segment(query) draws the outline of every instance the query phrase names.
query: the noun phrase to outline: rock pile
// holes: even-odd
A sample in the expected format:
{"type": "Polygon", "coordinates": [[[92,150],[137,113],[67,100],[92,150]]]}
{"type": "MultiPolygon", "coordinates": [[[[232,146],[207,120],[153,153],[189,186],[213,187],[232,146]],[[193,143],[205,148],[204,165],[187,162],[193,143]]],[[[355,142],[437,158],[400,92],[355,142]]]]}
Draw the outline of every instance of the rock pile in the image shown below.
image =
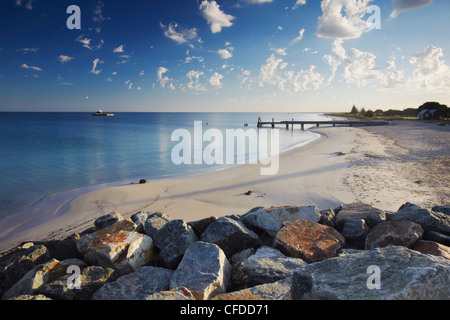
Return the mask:
{"type": "Polygon", "coordinates": [[[0,294],[3,299],[30,300],[213,300],[363,299],[450,299],[450,218],[448,205],[428,210],[407,202],[395,213],[386,212],[361,203],[354,203],[331,210],[319,211],[314,207],[298,207],[256,208],[241,216],[213,217],[189,223],[182,220],[174,220],[162,213],[137,212],[129,220],[116,213],[112,213],[97,220],[92,228],[63,240],[35,243],[26,243],[0,255],[0,294]]]}

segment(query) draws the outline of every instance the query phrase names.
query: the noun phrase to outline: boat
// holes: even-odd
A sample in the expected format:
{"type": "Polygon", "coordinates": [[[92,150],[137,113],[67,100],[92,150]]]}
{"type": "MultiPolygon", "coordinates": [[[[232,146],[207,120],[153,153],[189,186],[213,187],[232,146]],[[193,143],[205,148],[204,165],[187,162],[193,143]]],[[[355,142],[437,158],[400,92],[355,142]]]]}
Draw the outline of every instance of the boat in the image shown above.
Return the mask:
{"type": "Polygon", "coordinates": [[[94,116],[101,116],[112,117],[115,115],[112,113],[105,113],[101,110],[99,110],[95,113],[91,115],[94,116]]]}

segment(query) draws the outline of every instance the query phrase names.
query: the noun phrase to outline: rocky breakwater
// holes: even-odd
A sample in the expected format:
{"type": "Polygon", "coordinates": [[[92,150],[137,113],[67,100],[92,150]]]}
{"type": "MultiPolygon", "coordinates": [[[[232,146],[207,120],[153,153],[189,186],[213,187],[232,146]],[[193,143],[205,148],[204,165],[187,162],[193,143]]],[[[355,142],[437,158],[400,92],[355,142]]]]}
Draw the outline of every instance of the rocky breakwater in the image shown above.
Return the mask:
{"type": "Polygon", "coordinates": [[[232,300],[379,299],[450,299],[450,222],[449,207],[444,206],[426,209],[407,202],[396,213],[386,212],[361,203],[340,206],[333,210],[318,211],[314,206],[296,207],[256,208],[241,216],[235,215],[219,218],[213,217],[193,222],[174,220],[162,213],[139,212],[127,219],[115,212],[97,220],[91,229],[60,241],[26,243],[0,255],[0,292],[2,299],[35,300],[232,300]]]}

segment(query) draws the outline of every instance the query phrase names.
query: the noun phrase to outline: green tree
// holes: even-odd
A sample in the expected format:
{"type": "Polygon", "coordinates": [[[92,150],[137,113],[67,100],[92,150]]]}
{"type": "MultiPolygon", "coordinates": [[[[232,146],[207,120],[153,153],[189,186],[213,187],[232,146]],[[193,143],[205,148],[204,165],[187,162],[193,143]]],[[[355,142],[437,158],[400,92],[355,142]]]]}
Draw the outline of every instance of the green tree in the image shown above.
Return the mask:
{"type": "Polygon", "coordinates": [[[354,104],[351,111],[352,116],[353,115],[354,115],[358,114],[358,110],[354,104]]]}

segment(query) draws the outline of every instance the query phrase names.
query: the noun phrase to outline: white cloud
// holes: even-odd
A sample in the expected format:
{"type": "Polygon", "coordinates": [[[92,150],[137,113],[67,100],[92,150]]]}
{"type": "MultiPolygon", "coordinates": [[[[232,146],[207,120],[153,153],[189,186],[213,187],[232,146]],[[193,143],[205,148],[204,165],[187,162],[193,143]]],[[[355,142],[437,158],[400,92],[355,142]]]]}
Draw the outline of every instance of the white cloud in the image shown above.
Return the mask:
{"type": "Polygon", "coordinates": [[[31,69],[35,71],[43,71],[43,69],[39,67],[33,66],[28,66],[28,65],[24,63],[24,64],[21,65],[21,68],[26,69],[31,69]]]}
{"type": "Polygon", "coordinates": [[[319,17],[317,25],[317,36],[321,38],[328,38],[335,39],[339,38],[344,39],[351,39],[360,37],[362,33],[368,30],[366,21],[363,17],[366,15],[369,4],[372,0],[362,0],[358,1],[352,0],[322,0],[321,6],[322,10],[322,16],[319,17]]]}
{"type": "Polygon", "coordinates": [[[91,71],[89,72],[97,75],[100,74],[102,70],[96,70],[96,69],[98,65],[99,64],[104,63],[99,59],[98,58],[93,61],[93,66],[91,71]]]}
{"type": "Polygon", "coordinates": [[[143,69],[139,74],[140,76],[144,76],[145,72],[143,69]]]}
{"type": "Polygon", "coordinates": [[[89,50],[93,50],[92,49],[90,45],[90,43],[92,40],[87,38],[83,38],[83,36],[79,35],[81,36],[77,37],[76,41],[82,43],[83,45],[83,47],[88,48],[89,50]]]}
{"type": "MultiPolygon", "coordinates": [[[[29,9],[27,10],[32,10],[33,8],[33,2],[36,2],[36,0],[27,0],[29,1],[25,4],[25,8],[29,9]]],[[[16,0],[15,3],[16,6],[21,6],[22,4],[22,0],[16,0]]]]}
{"type": "Polygon", "coordinates": [[[392,0],[393,10],[391,14],[390,18],[395,18],[399,16],[402,12],[427,6],[433,3],[433,0],[392,0]]]}
{"type": "Polygon", "coordinates": [[[296,2],[294,6],[292,8],[293,10],[298,8],[299,7],[303,5],[306,5],[306,0],[296,0],[296,2]]]}
{"type": "Polygon", "coordinates": [[[233,56],[231,52],[227,49],[221,49],[217,51],[217,54],[223,59],[228,59],[232,57],[233,56]]]}
{"type": "Polygon", "coordinates": [[[115,53],[122,53],[126,52],[124,50],[124,45],[121,45],[119,46],[112,51],[115,53]]]}
{"type": "Polygon", "coordinates": [[[299,36],[298,36],[291,41],[291,45],[296,43],[302,40],[305,32],[305,30],[303,27],[300,31],[299,29],[299,36]]]}
{"type": "Polygon", "coordinates": [[[175,23],[171,23],[167,26],[161,23],[160,22],[160,26],[163,30],[166,37],[180,44],[186,43],[190,40],[196,39],[200,42],[201,41],[198,37],[197,30],[196,28],[188,29],[182,29],[179,31],[177,31],[178,26],[179,25],[175,23]]]}
{"type": "Polygon", "coordinates": [[[203,0],[199,8],[201,11],[203,16],[211,26],[212,33],[216,33],[221,32],[223,27],[230,27],[233,25],[231,21],[235,19],[233,16],[226,14],[221,10],[219,5],[214,0],[210,2],[206,0],[203,0]]]}
{"type": "MultiPolygon", "coordinates": [[[[105,18],[103,14],[103,9],[104,5],[102,1],[98,1],[94,10],[93,15],[93,21],[99,23],[100,23],[106,20],[110,20],[110,18],[105,18]]],[[[98,30],[97,33],[99,32],[98,30]]]]}
{"type": "Polygon", "coordinates": [[[416,53],[411,55],[410,64],[416,66],[416,67],[413,73],[412,83],[416,86],[431,92],[443,90],[447,92],[450,88],[450,67],[445,64],[443,49],[432,46],[427,46],[423,52],[416,53]]]}
{"type": "Polygon", "coordinates": [[[171,79],[166,76],[164,76],[165,73],[169,71],[170,70],[164,67],[159,67],[157,71],[157,75],[159,83],[161,88],[165,88],[167,84],[169,88],[170,89],[174,89],[174,87],[172,83],[171,84],[172,79],[171,79]]]}
{"type": "Polygon", "coordinates": [[[221,84],[221,80],[224,78],[223,75],[219,74],[220,73],[215,72],[211,77],[209,80],[210,85],[216,88],[222,88],[223,84],[222,82],[221,84]]]}
{"type": "Polygon", "coordinates": [[[204,72],[202,72],[191,70],[186,75],[189,79],[190,80],[187,86],[190,90],[201,91],[206,91],[205,87],[204,85],[200,83],[199,78],[204,75],[204,72]]]}
{"type": "Polygon", "coordinates": [[[62,55],[61,54],[58,58],[58,59],[61,63],[65,63],[69,62],[74,59],[73,57],[62,55]]]}
{"type": "Polygon", "coordinates": [[[40,50],[37,48],[24,48],[17,50],[21,52],[24,54],[32,53],[36,53],[40,50]]]}

